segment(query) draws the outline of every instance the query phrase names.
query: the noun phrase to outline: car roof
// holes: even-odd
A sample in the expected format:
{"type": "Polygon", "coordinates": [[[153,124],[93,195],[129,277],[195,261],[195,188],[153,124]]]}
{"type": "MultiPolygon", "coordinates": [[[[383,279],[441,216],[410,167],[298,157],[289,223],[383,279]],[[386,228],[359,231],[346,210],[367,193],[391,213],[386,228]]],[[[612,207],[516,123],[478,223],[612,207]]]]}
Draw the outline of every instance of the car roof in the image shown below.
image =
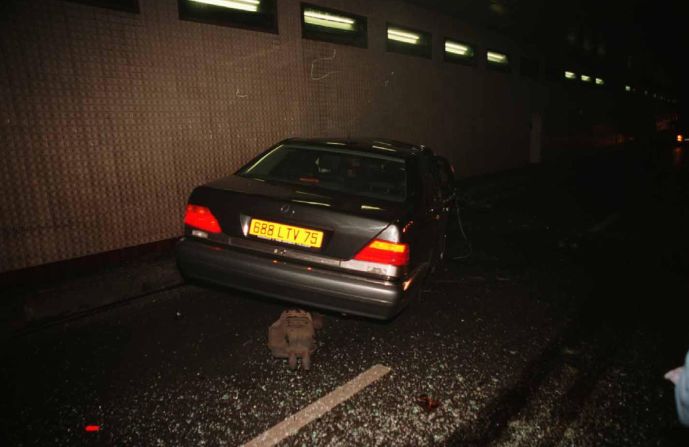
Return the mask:
{"type": "Polygon", "coordinates": [[[430,149],[420,145],[416,145],[383,138],[290,138],[281,143],[296,143],[304,145],[326,147],[335,147],[360,151],[365,151],[382,154],[395,155],[404,158],[410,157],[422,152],[430,151],[430,149]]]}

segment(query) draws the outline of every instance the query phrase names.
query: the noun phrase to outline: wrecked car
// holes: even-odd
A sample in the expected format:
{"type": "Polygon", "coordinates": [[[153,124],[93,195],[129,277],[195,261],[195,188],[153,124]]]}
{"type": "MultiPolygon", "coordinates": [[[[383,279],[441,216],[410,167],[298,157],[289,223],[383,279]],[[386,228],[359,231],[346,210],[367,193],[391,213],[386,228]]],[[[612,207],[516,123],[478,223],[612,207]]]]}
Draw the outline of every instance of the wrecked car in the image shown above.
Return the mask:
{"type": "Polygon", "coordinates": [[[196,187],[189,197],[184,220],[184,236],[175,247],[179,269],[188,278],[261,294],[301,305],[379,319],[390,319],[418,295],[424,279],[446,254],[446,232],[455,197],[453,173],[450,164],[426,147],[380,139],[348,139],[291,139],[283,141],[263,152],[232,175],[196,187]]]}

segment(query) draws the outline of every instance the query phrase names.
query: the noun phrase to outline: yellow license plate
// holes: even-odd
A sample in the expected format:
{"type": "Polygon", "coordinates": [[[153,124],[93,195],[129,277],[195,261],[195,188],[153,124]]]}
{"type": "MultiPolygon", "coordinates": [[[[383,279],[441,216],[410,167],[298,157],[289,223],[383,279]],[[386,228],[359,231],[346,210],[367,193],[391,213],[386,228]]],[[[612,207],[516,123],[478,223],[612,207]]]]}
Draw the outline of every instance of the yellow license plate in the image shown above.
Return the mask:
{"type": "Polygon", "coordinates": [[[323,232],[305,228],[293,226],[267,221],[252,218],[249,229],[249,234],[259,238],[273,240],[285,243],[313,248],[320,248],[323,240],[323,232]]]}

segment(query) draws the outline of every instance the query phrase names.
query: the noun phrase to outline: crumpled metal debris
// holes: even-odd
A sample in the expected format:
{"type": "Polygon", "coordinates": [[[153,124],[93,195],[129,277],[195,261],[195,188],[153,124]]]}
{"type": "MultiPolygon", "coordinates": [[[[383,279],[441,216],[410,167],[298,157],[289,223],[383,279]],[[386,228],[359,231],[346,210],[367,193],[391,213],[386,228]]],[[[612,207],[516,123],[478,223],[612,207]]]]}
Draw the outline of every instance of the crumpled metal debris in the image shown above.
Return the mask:
{"type": "Polygon", "coordinates": [[[323,327],[323,317],[317,314],[313,316],[308,312],[301,310],[287,310],[282,313],[279,319],[270,326],[268,332],[268,346],[271,351],[273,356],[277,358],[287,358],[290,369],[296,369],[299,359],[301,359],[301,365],[305,370],[309,370],[311,365],[311,355],[315,350],[316,346],[315,339],[315,330],[323,327]]]}

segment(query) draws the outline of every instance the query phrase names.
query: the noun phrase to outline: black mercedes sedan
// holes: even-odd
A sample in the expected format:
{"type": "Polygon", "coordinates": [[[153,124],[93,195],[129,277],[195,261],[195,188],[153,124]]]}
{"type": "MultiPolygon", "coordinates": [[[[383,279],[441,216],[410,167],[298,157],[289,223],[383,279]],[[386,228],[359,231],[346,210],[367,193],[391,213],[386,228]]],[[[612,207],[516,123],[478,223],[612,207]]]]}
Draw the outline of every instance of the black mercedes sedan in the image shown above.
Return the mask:
{"type": "Polygon", "coordinates": [[[427,148],[383,139],[348,139],[287,139],[266,150],[234,174],[195,188],[189,199],[184,220],[184,236],[176,246],[177,264],[185,277],[269,296],[301,305],[380,319],[390,319],[418,296],[423,281],[445,254],[448,219],[454,203],[454,180],[450,164],[427,148]]]}

